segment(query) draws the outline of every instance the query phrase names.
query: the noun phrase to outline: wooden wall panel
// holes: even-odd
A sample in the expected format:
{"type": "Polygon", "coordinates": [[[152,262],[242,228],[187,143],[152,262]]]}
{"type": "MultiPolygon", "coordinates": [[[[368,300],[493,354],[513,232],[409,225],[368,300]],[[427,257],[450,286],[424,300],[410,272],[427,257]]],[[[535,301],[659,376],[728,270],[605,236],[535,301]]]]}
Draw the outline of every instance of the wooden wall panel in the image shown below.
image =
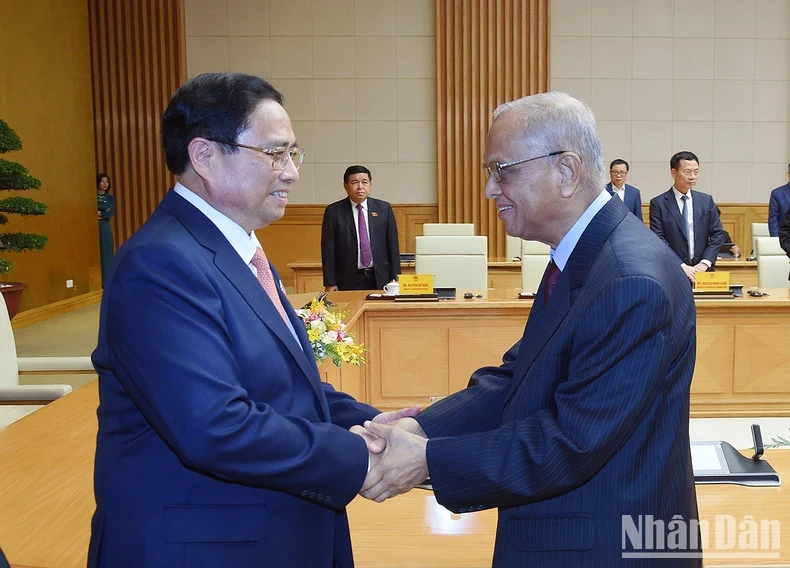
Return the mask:
{"type": "MultiPolygon", "coordinates": [[[[325,205],[292,205],[287,207],[284,218],[265,228],[255,232],[265,249],[268,257],[280,274],[286,285],[292,285],[293,277],[292,272],[287,267],[287,263],[310,260],[320,261],[321,257],[320,244],[321,228],[325,205]]],[[[398,230],[400,251],[412,253],[415,249],[415,236],[421,236],[423,223],[436,222],[438,217],[437,205],[422,205],[392,204],[398,230]]]]}
{"type": "Polygon", "coordinates": [[[112,222],[116,247],[125,241],[150,215],[174,180],[167,170],[161,145],[160,123],[162,114],[171,96],[186,77],[184,0],[136,0],[132,2],[118,2],[114,0],[89,0],[96,146],[96,170],[108,173],[112,181],[112,191],[116,197],[117,213],[112,222]]]}
{"type": "Polygon", "coordinates": [[[95,189],[93,116],[91,94],[91,66],[89,44],[88,10],[85,0],[0,0],[0,115],[21,137],[23,150],[3,155],[4,159],[20,163],[42,182],[41,190],[25,191],[3,191],[0,198],[19,196],[32,198],[47,205],[49,213],[43,216],[10,216],[8,224],[0,228],[0,232],[29,232],[44,234],[49,240],[43,251],[2,254],[14,264],[11,272],[1,278],[5,281],[21,281],[29,285],[22,298],[22,312],[46,305],[75,298],[88,292],[90,267],[99,265],[98,233],[95,189]],[[66,280],[73,280],[74,288],[66,288],[66,280]]]}
{"type": "Polygon", "coordinates": [[[491,113],[502,102],[545,91],[549,89],[550,0],[436,0],[437,70],[438,196],[440,222],[474,222],[478,234],[489,236],[489,256],[505,256],[505,233],[494,206],[483,196],[484,178],[481,168],[485,139],[491,120],[491,113]]]}

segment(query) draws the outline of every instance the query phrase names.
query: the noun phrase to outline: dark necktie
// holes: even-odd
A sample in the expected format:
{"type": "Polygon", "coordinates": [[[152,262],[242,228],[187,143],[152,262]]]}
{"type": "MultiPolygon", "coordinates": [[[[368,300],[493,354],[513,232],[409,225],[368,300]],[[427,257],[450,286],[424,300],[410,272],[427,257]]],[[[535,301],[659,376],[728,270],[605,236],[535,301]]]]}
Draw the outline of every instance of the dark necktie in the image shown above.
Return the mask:
{"type": "Polygon", "coordinates": [[[365,215],[365,211],[361,204],[357,204],[358,216],[358,225],[360,249],[360,260],[363,267],[369,267],[372,263],[372,251],[367,229],[365,215]]]}
{"type": "Polygon", "coordinates": [[[684,194],[681,198],[683,202],[682,210],[681,212],[683,219],[683,224],[684,234],[687,240],[688,250],[689,262],[693,262],[693,248],[694,250],[693,243],[690,238],[689,223],[688,202],[689,196],[684,194]]]}
{"type": "Polygon", "coordinates": [[[548,266],[545,277],[544,300],[544,305],[547,303],[555,287],[561,271],[552,258],[548,266]]]}
{"type": "Polygon", "coordinates": [[[685,236],[688,242],[689,235],[688,226],[688,208],[687,204],[688,200],[688,196],[684,194],[681,198],[682,202],[682,209],[681,213],[683,220],[683,231],[685,236]]]}

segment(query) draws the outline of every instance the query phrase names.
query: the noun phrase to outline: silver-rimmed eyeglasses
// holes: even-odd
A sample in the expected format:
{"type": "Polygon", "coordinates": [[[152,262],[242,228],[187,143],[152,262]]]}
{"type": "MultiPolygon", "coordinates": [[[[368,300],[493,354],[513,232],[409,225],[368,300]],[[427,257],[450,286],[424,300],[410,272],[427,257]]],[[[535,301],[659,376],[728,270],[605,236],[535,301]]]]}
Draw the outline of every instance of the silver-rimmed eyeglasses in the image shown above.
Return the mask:
{"type": "Polygon", "coordinates": [[[482,164],[482,168],[487,178],[492,177],[496,183],[501,183],[502,179],[501,175],[503,170],[509,167],[529,162],[534,160],[559,155],[564,153],[567,151],[556,151],[543,155],[530,158],[503,163],[495,162],[497,161],[482,164]]]}
{"type": "Polygon", "coordinates": [[[304,159],[306,152],[302,149],[298,147],[287,148],[285,147],[279,147],[271,149],[258,147],[232,142],[209,138],[210,141],[221,144],[252,150],[272,157],[272,169],[275,171],[282,171],[286,166],[289,157],[297,170],[298,170],[304,159]]]}

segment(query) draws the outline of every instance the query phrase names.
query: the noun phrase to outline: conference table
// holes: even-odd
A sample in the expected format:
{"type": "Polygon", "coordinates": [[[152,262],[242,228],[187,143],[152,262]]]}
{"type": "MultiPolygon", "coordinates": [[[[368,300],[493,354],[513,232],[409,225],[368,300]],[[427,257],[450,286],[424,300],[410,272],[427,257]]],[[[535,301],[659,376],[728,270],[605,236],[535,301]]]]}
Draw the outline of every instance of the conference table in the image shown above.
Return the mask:
{"type": "MultiPolygon", "coordinates": [[[[472,370],[484,365],[497,364],[506,349],[521,335],[533,301],[519,298],[516,290],[488,290],[483,297],[424,303],[365,299],[365,292],[330,293],[329,299],[348,312],[346,322],[368,349],[366,365],[337,368],[327,361],[318,368],[325,380],[380,408],[398,408],[417,403],[423,405],[464,387],[472,370]]],[[[95,380],[0,431],[0,545],[14,565],[50,568],[84,567],[93,508],[92,481],[98,390],[95,380]]],[[[697,367],[692,385],[692,416],[790,416],[790,299],[787,289],[769,291],[769,297],[697,301],[698,335],[697,367]]],[[[380,505],[357,499],[349,507],[357,564],[361,567],[489,567],[497,517],[493,510],[457,516],[437,505],[430,492],[416,490],[380,505]]],[[[708,565],[790,565],[790,499],[781,488],[749,488],[727,485],[698,486],[700,515],[712,525],[724,518],[728,527],[751,521],[778,521],[780,540],[785,549],[761,551],[774,556],[736,559],[727,542],[710,548],[708,565]]],[[[785,479],[790,475],[790,450],[768,450],[765,456],[785,479]]],[[[297,307],[308,301],[313,294],[294,294],[290,300],[297,307]]]]}
{"type": "MultiPolygon", "coordinates": [[[[533,300],[518,298],[518,290],[483,290],[483,298],[463,299],[461,290],[456,300],[423,303],[386,300],[365,301],[363,292],[331,292],[328,297],[349,311],[349,325],[368,350],[368,363],[361,367],[346,366],[340,369],[327,365],[320,367],[325,381],[381,409],[395,409],[417,404],[423,405],[464,388],[472,372],[483,366],[501,364],[501,356],[521,337],[533,300]]],[[[697,300],[697,359],[692,383],[691,416],[698,417],[790,416],[790,298],[788,289],[766,290],[768,296],[697,300]]],[[[299,294],[292,298],[294,305],[302,305],[312,294],[299,294]]]]}
{"type": "MultiPolygon", "coordinates": [[[[42,568],[83,568],[86,564],[91,518],[95,505],[92,490],[93,459],[95,447],[98,388],[95,380],[0,431],[0,544],[12,565],[42,568]]],[[[496,523],[496,511],[490,510],[461,515],[452,513],[437,504],[431,492],[417,489],[379,505],[359,498],[348,507],[356,560],[358,568],[481,568],[490,566],[496,523]]],[[[788,566],[790,561],[790,495],[785,487],[753,488],[730,485],[697,486],[700,515],[710,528],[708,540],[703,536],[708,566],[758,565],[788,566]],[[738,525],[751,519],[778,525],[777,533],[756,542],[768,549],[744,550],[737,546],[737,539],[743,532],[738,525]],[[725,530],[715,530],[717,521],[725,530]]],[[[790,479],[790,450],[768,450],[765,457],[785,479],[790,479]]]]}
{"type": "MultiPolygon", "coordinates": [[[[488,288],[501,289],[513,289],[521,287],[521,261],[517,259],[491,257],[488,262],[488,288]]],[[[308,259],[291,262],[286,265],[293,273],[293,285],[295,293],[305,293],[323,290],[323,283],[322,266],[320,260],[308,259]]],[[[734,284],[742,284],[745,289],[757,286],[758,282],[756,261],[750,261],[741,257],[737,258],[718,259],[716,266],[718,271],[725,271],[730,273],[730,282],[734,284]]],[[[415,270],[415,262],[401,262],[401,270],[403,274],[413,274],[415,270]]]]}

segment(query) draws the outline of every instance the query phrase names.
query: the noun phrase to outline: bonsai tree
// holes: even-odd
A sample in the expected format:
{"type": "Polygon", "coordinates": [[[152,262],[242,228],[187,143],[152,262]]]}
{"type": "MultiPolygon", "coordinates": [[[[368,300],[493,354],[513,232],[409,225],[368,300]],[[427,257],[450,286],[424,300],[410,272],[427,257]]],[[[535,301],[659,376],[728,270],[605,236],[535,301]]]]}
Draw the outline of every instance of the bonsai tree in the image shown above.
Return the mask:
{"type": "MultiPolygon", "coordinates": [[[[18,163],[0,159],[0,190],[19,190],[40,189],[41,181],[30,175],[25,167],[18,163]]],[[[8,217],[4,214],[35,215],[42,215],[48,212],[46,205],[29,198],[16,196],[0,199],[0,226],[8,224],[8,217]]],[[[0,233],[0,249],[7,251],[20,252],[31,250],[41,250],[47,242],[48,238],[42,235],[27,233],[0,233]]],[[[0,119],[0,154],[22,149],[21,141],[18,136],[4,121],[0,119]]],[[[0,275],[7,273],[13,267],[9,260],[0,257],[0,275]]]]}

